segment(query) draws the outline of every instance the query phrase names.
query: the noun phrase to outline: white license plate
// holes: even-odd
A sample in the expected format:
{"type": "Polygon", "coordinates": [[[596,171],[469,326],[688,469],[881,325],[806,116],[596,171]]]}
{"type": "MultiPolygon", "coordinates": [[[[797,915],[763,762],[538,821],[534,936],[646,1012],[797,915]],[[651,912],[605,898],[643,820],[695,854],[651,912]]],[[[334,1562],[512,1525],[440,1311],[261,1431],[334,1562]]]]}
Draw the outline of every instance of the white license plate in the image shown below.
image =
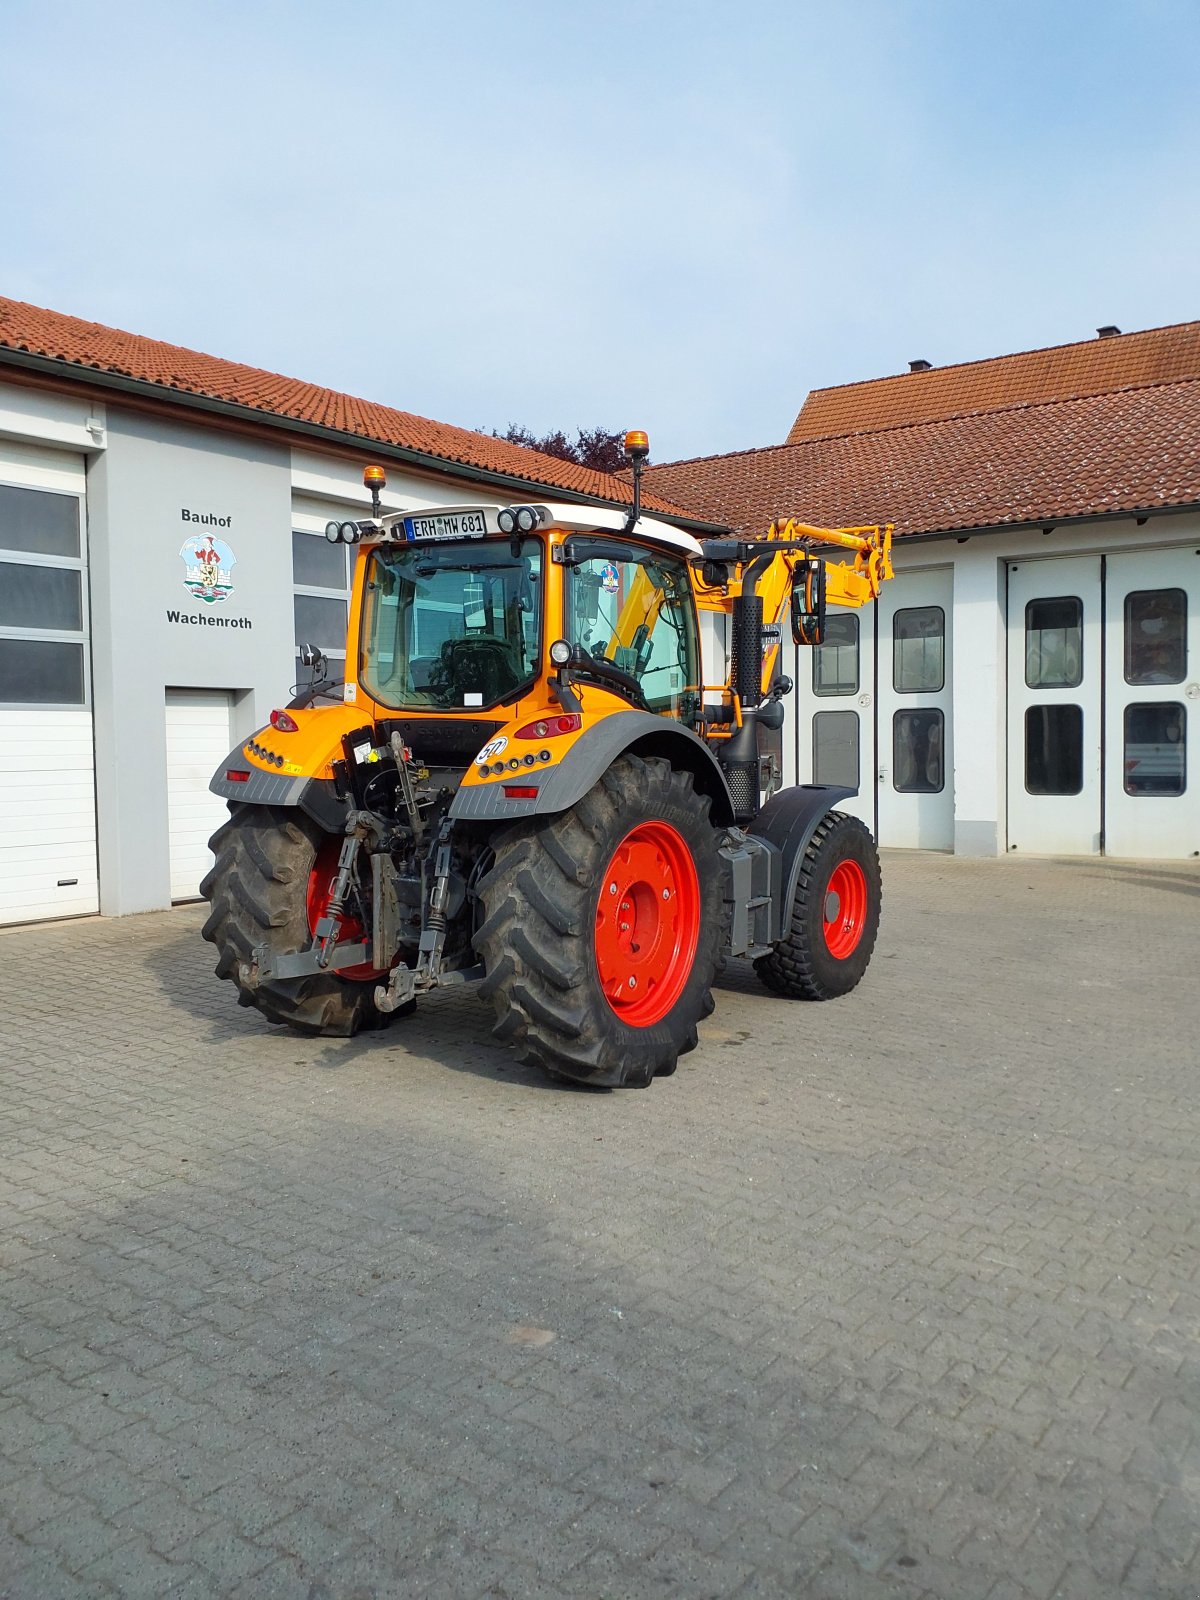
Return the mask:
{"type": "Polygon", "coordinates": [[[406,540],[477,538],[486,536],[485,514],[479,510],[469,510],[461,513],[444,514],[428,517],[416,516],[404,517],[406,540]]]}

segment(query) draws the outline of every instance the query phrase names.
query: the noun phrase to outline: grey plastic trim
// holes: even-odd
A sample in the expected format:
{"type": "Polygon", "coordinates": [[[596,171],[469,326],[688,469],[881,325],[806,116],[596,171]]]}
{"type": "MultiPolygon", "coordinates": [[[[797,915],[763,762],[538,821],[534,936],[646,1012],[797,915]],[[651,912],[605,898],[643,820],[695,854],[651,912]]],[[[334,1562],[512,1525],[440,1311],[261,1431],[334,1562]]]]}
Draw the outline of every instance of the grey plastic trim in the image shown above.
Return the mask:
{"type": "Polygon", "coordinates": [[[306,776],[290,777],[263,772],[246,762],[238,745],[210,780],[210,791],[232,803],[298,808],[304,811],[330,833],[339,834],[343,831],[347,803],[336,796],[331,782],[306,776]],[[228,769],[249,771],[250,777],[244,782],[231,781],[224,776],[228,769]]]}
{"type": "Polygon", "coordinates": [[[669,754],[672,748],[706,780],[697,786],[712,799],[712,822],[724,826],[733,822],[733,810],[723,772],[708,746],[687,728],[652,713],[633,710],[613,714],[585,731],[560,763],[541,776],[536,769],[524,769],[492,780],[489,784],[458,789],[448,813],[453,820],[489,820],[560,813],[578,802],[622,753],[640,746],[649,754],[669,754]],[[538,799],[518,801],[508,799],[503,792],[504,783],[539,783],[538,799]]]}

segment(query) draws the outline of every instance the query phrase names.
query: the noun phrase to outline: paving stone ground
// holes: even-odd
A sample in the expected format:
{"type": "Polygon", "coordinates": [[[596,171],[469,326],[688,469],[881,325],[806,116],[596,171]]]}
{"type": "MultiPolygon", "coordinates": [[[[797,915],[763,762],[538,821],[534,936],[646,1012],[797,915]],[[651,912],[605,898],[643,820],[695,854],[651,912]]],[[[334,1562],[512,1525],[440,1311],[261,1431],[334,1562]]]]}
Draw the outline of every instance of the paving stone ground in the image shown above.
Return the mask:
{"type": "Polygon", "coordinates": [[[728,970],[698,1050],[648,1091],[610,1094],[553,1086],[492,1043],[480,1001],[440,995],[386,1034],[342,1043],[273,1031],[212,977],[198,909],[0,932],[0,1595],[18,1600],[107,1595],[352,1600],[391,1596],[790,1596],[960,1600],[1180,1600],[1200,1594],[1200,1297],[1197,1270],[1200,867],[888,856],[882,941],[863,987],[824,1007],[774,1000],[741,965],[728,970]]]}

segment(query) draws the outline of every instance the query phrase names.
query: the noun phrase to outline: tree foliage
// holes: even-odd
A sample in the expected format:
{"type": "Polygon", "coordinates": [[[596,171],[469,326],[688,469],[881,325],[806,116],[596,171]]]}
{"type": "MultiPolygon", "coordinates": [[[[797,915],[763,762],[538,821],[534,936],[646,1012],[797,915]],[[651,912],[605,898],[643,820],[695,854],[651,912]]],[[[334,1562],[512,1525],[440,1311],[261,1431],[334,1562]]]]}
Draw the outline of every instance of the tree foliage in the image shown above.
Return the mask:
{"type": "Polygon", "coordinates": [[[623,433],[598,427],[591,429],[576,428],[574,441],[560,429],[539,437],[526,427],[511,423],[504,433],[493,430],[493,436],[559,459],[571,461],[595,470],[613,473],[627,466],[623,445],[623,433]]]}

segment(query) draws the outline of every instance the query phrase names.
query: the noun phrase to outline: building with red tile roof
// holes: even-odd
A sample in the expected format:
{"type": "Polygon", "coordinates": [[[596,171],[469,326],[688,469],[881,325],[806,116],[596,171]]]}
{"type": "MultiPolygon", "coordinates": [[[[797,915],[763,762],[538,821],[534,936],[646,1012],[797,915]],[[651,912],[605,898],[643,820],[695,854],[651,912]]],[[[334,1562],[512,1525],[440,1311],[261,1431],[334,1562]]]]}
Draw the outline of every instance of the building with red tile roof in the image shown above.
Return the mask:
{"type": "Polygon", "coordinates": [[[859,792],[845,804],[872,825],[882,843],[989,855],[1023,853],[1200,858],[1200,321],[1128,334],[1106,327],[1092,340],[936,369],[917,361],[909,373],[811,392],[783,445],[652,466],[647,477],[658,492],[701,515],[755,536],[787,516],[822,525],[893,522],[896,576],[870,613],[836,615],[821,649],[795,652],[784,771],[791,780],[847,784],[859,792]]]}
{"type": "MultiPolygon", "coordinates": [[[[250,423],[330,445],[370,446],[385,457],[503,489],[552,488],[585,503],[628,505],[632,490],[621,479],[481,433],[432,420],[302,381],[0,296],[0,374],[12,379],[24,374],[45,380],[68,379],[76,393],[84,384],[102,395],[120,395],[126,402],[157,401],[230,422],[250,423]]],[[[694,520],[668,502],[651,497],[645,501],[646,509],[684,523],[694,520]]]]}
{"type": "Polygon", "coordinates": [[[1199,322],[1074,345],[1049,350],[818,391],[807,400],[785,445],[652,466],[646,475],[660,493],[702,515],[754,534],[777,517],[790,515],[825,524],[891,520],[901,537],[1122,514],[1152,515],[1200,504],[1200,326],[1199,322]],[[948,376],[954,380],[935,387],[929,381],[948,376]]]}

